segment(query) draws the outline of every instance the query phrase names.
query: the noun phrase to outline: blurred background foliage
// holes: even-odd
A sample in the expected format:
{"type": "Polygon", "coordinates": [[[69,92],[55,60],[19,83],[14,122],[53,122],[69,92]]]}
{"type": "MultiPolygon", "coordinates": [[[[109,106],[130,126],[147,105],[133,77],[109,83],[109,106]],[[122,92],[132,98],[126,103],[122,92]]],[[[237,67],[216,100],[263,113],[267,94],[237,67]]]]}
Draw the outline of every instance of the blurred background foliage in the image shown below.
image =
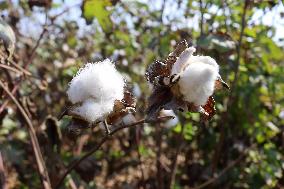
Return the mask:
{"type": "MultiPolygon", "coordinates": [[[[210,122],[201,123],[197,113],[177,113],[180,119],[167,123],[147,124],[118,133],[91,157],[79,165],[67,180],[62,188],[158,188],[234,188],[284,188],[284,156],[284,53],[283,49],[284,17],[283,2],[275,0],[213,0],[89,0],[83,1],[37,0],[1,0],[0,7],[2,17],[13,29],[16,36],[15,50],[12,61],[32,74],[26,75],[8,70],[1,66],[0,79],[8,84],[9,88],[29,113],[37,132],[52,183],[57,182],[66,165],[91,149],[105,133],[97,127],[71,134],[69,129],[70,117],[65,117],[59,122],[56,118],[69,103],[65,93],[68,83],[81,66],[88,62],[93,62],[108,58],[114,61],[127,80],[138,101],[135,118],[143,118],[150,90],[144,76],[146,66],[156,59],[164,60],[179,40],[186,39],[190,45],[197,47],[197,54],[210,55],[219,63],[222,77],[231,87],[231,91],[220,92],[215,95],[217,114],[210,122]]],[[[40,182],[29,139],[23,118],[7,95],[0,88],[0,149],[2,153],[7,174],[7,188],[40,188],[40,182]]],[[[1,53],[1,65],[6,64],[1,53]]]]}

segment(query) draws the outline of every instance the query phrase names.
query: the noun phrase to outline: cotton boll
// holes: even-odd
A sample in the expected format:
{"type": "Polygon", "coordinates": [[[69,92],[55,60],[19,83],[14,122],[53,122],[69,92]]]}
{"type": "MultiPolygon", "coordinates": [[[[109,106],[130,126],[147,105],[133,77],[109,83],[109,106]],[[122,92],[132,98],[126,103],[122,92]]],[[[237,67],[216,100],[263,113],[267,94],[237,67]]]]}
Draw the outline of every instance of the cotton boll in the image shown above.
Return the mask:
{"type": "Polygon", "coordinates": [[[201,63],[207,64],[213,66],[218,72],[219,70],[219,66],[215,60],[209,56],[191,56],[188,61],[190,64],[194,63],[198,63],[203,62],[201,63]]]}
{"type": "Polygon", "coordinates": [[[180,75],[180,79],[178,82],[181,94],[183,95],[184,100],[195,104],[196,106],[205,105],[209,97],[213,94],[215,82],[219,74],[218,73],[218,69],[214,66],[213,65],[201,62],[197,62],[195,63],[189,64],[185,69],[180,75]]]}
{"type": "Polygon", "coordinates": [[[108,59],[104,60],[104,61],[96,63],[90,63],[86,64],[84,68],[81,68],[77,74],[72,80],[69,87],[68,92],[67,90],[68,97],[72,103],[82,102],[88,98],[92,97],[98,101],[104,101],[111,100],[109,101],[120,100],[123,98],[123,94],[125,82],[122,76],[115,68],[113,63],[108,59]]]}
{"type": "Polygon", "coordinates": [[[196,50],[194,47],[190,47],[188,48],[182,52],[178,59],[176,61],[172,68],[171,75],[180,73],[185,66],[185,65],[189,63],[188,62],[190,58],[196,50]]]}
{"type": "Polygon", "coordinates": [[[85,119],[89,122],[93,122],[99,119],[103,118],[113,110],[113,104],[114,103],[110,102],[99,103],[90,98],[90,99],[85,100],[82,105],[77,107],[72,110],[72,112],[80,116],[85,119]]]}
{"type": "Polygon", "coordinates": [[[73,104],[80,103],[81,105],[74,108],[71,112],[90,122],[104,119],[109,113],[113,111],[114,104],[116,100],[122,100],[124,96],[124,86],[125,84],[123,76],[116,70],[114,64],[109,60],[107,59],[103,61],[96,63],[89,63],[79,70],[75,77],[73,78],[67,91],[68,98],[73,104]]]}

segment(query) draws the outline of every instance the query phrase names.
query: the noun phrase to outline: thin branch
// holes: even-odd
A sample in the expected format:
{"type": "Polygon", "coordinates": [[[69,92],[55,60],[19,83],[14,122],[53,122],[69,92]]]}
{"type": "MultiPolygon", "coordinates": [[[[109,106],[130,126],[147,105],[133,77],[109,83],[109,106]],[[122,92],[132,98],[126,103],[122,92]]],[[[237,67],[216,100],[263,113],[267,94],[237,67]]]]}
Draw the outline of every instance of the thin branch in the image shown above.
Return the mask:
{"type": "Polygon", "coordinates": [[[3,189],[7,189],[6,180],[6,176],[5,169],[2,156],[2,155],[0,150],[0,188],[3,189]]]}
{"type": "Polygon", "coordinates": [[[163,21],[164,12],[166,4],[166,0],[163,0],[161,9],[160,13],[161,12],[159,20],[162,25],[163,21]]]}
{"type": "Polygon", "coordinates": [[[203,6],[203,1],[201,0],[199,0],[199,10],[201,15],[200,22],[200,37],[204,35],[204,12],[207,8],[209,4],[209,2],[205,2],[207,3],[203,6]]]}
{"type": "MultiPolygon", "coordinates": [[[[228,101],[228,106],[231,106],[233,102],[233,93],[236,88],[237,82],[238,81],[239,69],[241,53],[242,40],[243,38],[244,32],[246,25],[246,15],[249,4],[249,0],[246,0],[243,8],[243,12],[241,20],[241,31],[240,36],[238,41],[237,50],[236,67],[234,71],[234,79],[231,86],[231,92],[228,101]]],[[[219,141],[214,152],[212,166],[212,170],[213,172],[216,168],[218,164],[220,153],[222,149],[223,145],[223,143],[225,140],[225,129],[223,124],[221,123],[227,123],[228,115],[226,112],[224,112],[221,117],[220,121],[218,125],[221,125],[221,132],[219,141]]]]}
{"type": "Polygon", "coordinates": [[[20,71],[8,65],[2,64],[0,64],[0,67],[11,71],[21,75],[23,75],[23,72],[20,71]]]}
{"type": "Polygon", "coordinates": [[[33,48],[31,52],[29,61],[24,65],[24,69],[25,68],[30,64],[31,64],[34,58],[36,50],[39,46],[40,43],[43,38],[44,34],[48,31],[46,27],[46,25],[44,25],[43,30],[40,35],[38,40],[37,40],[36,44],[33,48]]]}
{"type": "MultiPolygon", "coordinates": [[[[29,64],[31,64],[34,58],[36,50],[39,46],[40,43],[43,38],[44,34],[47,32],[47,28],[44,26],[39,38],[38,39],[35,46],[33,48],[30,55],[30,59],[24,64],[23,70],[25,70],[29,64]]],[[[19,87],[22,80],[21,78],[14,86],[12,90],[12,93],[10,94],[15,95],[19,87]]],[[[9,103],[9,99],[8,99],[1,105],[0,110],[0,114],[2,113],[8,104],[9,103]]],[[[47,15],[46,13],[46,17],[45,26],[47,23],[47,15]]]]}
{"type": "Polygon", "coordinates": [[[36,160],[37,165],[39,174],[43,185],[44,189],[51,189],[50,179],[49,178],[48,174],[43,157],[41,153],[41,152],[37,137],[36,138],[36,133],[33,126],[32,122],[29,118],[27,114],[21,105],[9,90],[0,79],[0,85],[9,96],[16,105],[20,112],[23,116],[28,126],[28,133],[29,133],[32,145],[32,146],[36,160]]]}
{"type": "Polygon", "coordinates": [[[200,23],[200,36],[203,36],[204,31],[203,30],[204,16],[203,9],[203,5],[202,0],[199,0],[199,7],[201,16],[200,23]]]}
{"type": "MultiPolygon", "coordinates": [[[[8,99],[4,101],[0,108],[0,114],[4,111],[9,102],[9,99],[8,99]]],[[[12,89],[11,93],[14,95],[20,86],[19,84],[21,83],[19,81],[18,84],[14,85],[13,89],[12,89]]]]}
{"type": "Polygon", "coordinates": [[[237,50],[236,48],[237,52],[236,65],[234,72],[234,79],[231,86],[231,91],[233,92],[238,80],[239,73],[239,69],[241,53],[242,42],[244,34],[244,31],[247,23],[246,22],[246,15],[250,0],[245,0],[244,6],[243,8],[243,12],[241,20],[241,31],[240,36],[238,41],[237,50]]]}
{"type": "MultiPolygon", "coordinates": [[[[24,72],[22,73],[29,76],[33,75],[31,73],[20,66],[15,62],[12,60],[8,60],[6,57],[6,63],[7,61],[8,65],[10,64],[14,66],[15,68],[13,69],[17,68],[19,70],[17,71],[24,72]]],[[[4,53],[0,51],[0,55],[3,57],[5,57],[5,54],[4,53]]]]}
{"type": "MultiPolygon", "coordinates": [[[[87,153],[83,156],[80,159],[76,160],[69,165],[66,171],[62,176],[58,183],[56,184],[55,189],[59,189],[67,175],[71,173],[73,169],[77,167],[80,163],[86,159],[98,150],[99,150],[104,143],[113,135],[119,131],[123,129],[128,128],[134,127],[141,124],[146,123],[146,122],[145,118],[142,119],[134,123],[127,125],[122,125],[114,128],[110,130],[110,133],[105,135],[97,145],[87,153]]],[[[157,122],[162,121],[174,118],[171,116],[164,116],[162,117],[158,117],[156,121],[157,122]]]]}
{"type": "Polygon", "coordinates": [[[71,9],[78,6],[78,7],[81,6],[81,3],[77,3],[79,4],[75,4],[71,6],[66,8],[61,12],[56,15],[52,16],[49,16],[51,23],[51,25],[53,25],[55,20],[59,17],[66,13],[70,11],[70,9],[71,9]]]}

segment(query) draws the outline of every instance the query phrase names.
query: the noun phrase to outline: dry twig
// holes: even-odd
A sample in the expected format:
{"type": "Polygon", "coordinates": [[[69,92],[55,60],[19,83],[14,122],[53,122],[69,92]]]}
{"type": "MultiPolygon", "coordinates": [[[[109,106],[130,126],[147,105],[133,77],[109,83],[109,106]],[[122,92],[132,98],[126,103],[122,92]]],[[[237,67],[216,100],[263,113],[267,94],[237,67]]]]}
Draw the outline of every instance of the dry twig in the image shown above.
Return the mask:
{"type": "Polygon", "coordinates": [[[6,180],[6,176],[5,169],[2,156],[2,155],[0,150],[0,188],[3,189],[7,189],[6,180]]]}
{"type": "Polygon", "coordinates": [[[32,124],[32,122],[25,111],[21,105],[18,101],[4,84],[0,79],[0,85],[12,100],[16,105],[20,112],[24,118],[28,126],[28,133],[29,133],[32,145],[32,146],[36,160],[37,165],[39,174],[43,185],[44,189],[51,189],[50,179],[49,178],[47,170],[45,164],[40,148],[37,137],[36,138],[36,133],[32,124]]]}

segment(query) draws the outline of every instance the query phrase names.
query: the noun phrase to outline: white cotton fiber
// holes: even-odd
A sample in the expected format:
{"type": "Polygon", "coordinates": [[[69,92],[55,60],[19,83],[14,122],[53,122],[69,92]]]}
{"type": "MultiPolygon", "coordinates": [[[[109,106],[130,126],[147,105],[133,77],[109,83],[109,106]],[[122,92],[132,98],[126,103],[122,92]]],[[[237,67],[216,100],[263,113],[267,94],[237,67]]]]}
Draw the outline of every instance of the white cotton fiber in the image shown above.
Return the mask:
{"type": "Polygon", "coordinates": [[[67,93],[69,100],[74,104],[79,103],[83,104],[80,106],[75,108],[73,111],[87,120],[92,122],[99,118],[104,116],[112,111],[114,104],[115,100],[122,100],[124,95],[124,86],[125,84],[123,76],[117,71],[113,63],[109,59],[103,60],[105,61],[94,63],[89,63],[79,70],[75,77],[71,80],[67,93]]]}
{"type": "Polygon", "coordinates": [[[174,112],[173,110],[166,110],[164,109],[160,111],[160,115],[163,116],[172,116],[175,118],[167,120],[164,124],[166,127],[167,128],[171,128],[177,125],[179,121],[178,117],[177,116],[174,112]]]}
{"type": "Polygon", "coordinates": [[[196,50],[194,47],[188,47],[190,48],[185,49],[178,58],[172,68],[171,74],[174,75],[172,74],[177,74],[181,72],[188,62],[190,58],[196,50]]]}
{"type": "Polygon", "coordinates": [[[103,118],[113,110],[113,103],[111,102],[96,102],[91,98],[86,100],[85,100],[82,105],[77,107],[72,110],[72,112],[84,118],[89,122],[93,122],[101,118],[103,118]]]}
{"type": "Polygon", "coordinates": [[[115,68],[113,63],[108,59],[104,60],[104,61],[96,63],[89,63],[84,66],[86,67],[81,68],[74,78],[71,80],[69,88],[67,92],[69,100],[73,103],[82,102],[88,98],[92,97],[98,101],[103,100],[103,101],[108,100],[121,100],[123,97],[124,80],[122,76],[115,68]]]}
{"type": "Polygon", "coordinates": [[[215,82],[217,78],[218,74],[218,69],[212,65],[201,62],[197,62],[195,63],[189,64],[180,75],[180,79],[178,82],[180,88],[180,92],[181,92],[185,101],[191,102],[198,106],[203,105],[205,105],[209,97],[213,94],[214,90],[215,82]]]}
{"type": "Polygon", "coordinates": [[[188,60],[188,64],[197,63],[201,63],[199,62],[213,66],[219,73],[219,66],[215,60],[209,56],[202,56],[196,55],[198,56],[191,56],[188,60]]]}
{"type": "Polygon", "coordinates": [[[180,77],[178,83],[180,90],[180,92],[183,96],[184,100],[195,104],[196,106],[205,105],[209,97],[213,94],[214,90],[215,82],[219,74],[219,66],[215,60],[209,56],[194,56],[193,53],[197,50],[193,47],[189,47],[183,51],[175,63],[172,68],[171,74],[178,74],[180,77]]]}
{"type": "Polygon", "coordinates": [[[200,55],[194,56],[193,53],[197,50],[193,47],[190,47],[184,50],[176,61],[172,68],[171,74],[178,74],[182,72],[188,65],[195,63],[201,63],[199,62],[206,64],[211,65],[217,69],[218,72],[219,70],[219,66],[215,60],[209,56],[198,56],[200,55]]]}

